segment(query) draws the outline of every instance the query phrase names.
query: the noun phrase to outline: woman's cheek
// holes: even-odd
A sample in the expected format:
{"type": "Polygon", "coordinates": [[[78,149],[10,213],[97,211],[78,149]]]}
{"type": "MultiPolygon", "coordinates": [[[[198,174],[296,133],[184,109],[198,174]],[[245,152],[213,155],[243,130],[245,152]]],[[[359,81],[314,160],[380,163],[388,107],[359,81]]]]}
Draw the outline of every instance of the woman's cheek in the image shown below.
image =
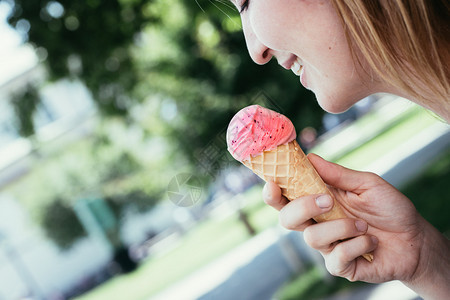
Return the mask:
{"type": "Polygon", "coordinates": [[[263,1],[253,1],[251,5],[253,5],[249,10],[249,21],[253,31],[257,39],[268,48],[279,51],[287,51],[292,52],[297,34],[296,28],[298,25],[298,19],[297,21],[292,18],[293,12],[288,9],[290,5],[281,5],[276,1],[263,1]],[[270,16],[270,20],[268,20],[268,16],[270,16]]]}

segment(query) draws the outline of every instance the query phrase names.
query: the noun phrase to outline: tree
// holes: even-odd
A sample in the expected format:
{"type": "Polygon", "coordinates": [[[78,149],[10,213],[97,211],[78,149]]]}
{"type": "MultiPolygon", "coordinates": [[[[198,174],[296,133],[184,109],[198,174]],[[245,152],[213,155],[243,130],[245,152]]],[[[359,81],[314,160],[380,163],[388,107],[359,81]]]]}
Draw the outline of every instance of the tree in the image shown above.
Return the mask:
{"type": "MultiPolygon", "coordinates": [[[[80,77],[93,94],[102,112],[110,114],[125,114],[131,100],[129,91],[133,90],[134,85],[137,80],[134,63],[129,52],[129,46],[133,41],[144,25],[155,20],[147,8],[153,2],[143,0],[121,1],[116,0],[108,1],[93,0],[82,2],[77,2],[65,0],[55,1],[50,0],[38,1],[14,0],[12,12],[8,18],[8,23],[24,35],[24,41],[33,45],[40,55],[49,72],[50,80],[54,80],[66,77],[80,77]]],[[[29,106],[28,116],[34,112],[34,107],[29,106]]]]}
{"type": "MultiPolygon", "coordinates": [[[[237,12],[225,2],[217,1],[145,0],[120,0],[106,1],[92,0],[81,3],[66,0],[56,1],[51,0],[39,1],[14,0],[13,12],[8,19],[10,25],[26,33],[25,40],[33,45],[41,53],[47,53],[45,62],[52,80],[70,76],[80,78],[92,92],[100,111],[106,115],[116,114],[127,116],[132,106],[143,101],[150,94],[159,94],[174,101],[177,108],[176,121],[170,120],[165,122],[169,129],[168,134],[175,143],[175,149],[182,149],[190,161],[196,163],[194,156],[225,127],[236,110],[250,103],[262,91],[272,99],[294,122],[298,128],[306,126],[319,127],[322,112],[312,99],[312,94],[301,87],[293,75],[283,70],[274,62],[264,66],[256,66],[248,56],[237,12]]],[[[27,113],[29,120],[35,106],[27,106],[20,111],[27,113]]]]}
{"type": "MultiPolygon", "coordinates": [[[[225,1],[139,0],[82,1],[54,0],[33,1],[23,0],[0,0],[14,5],[8,23],[24,35],[24,41],[32,44],[48,71],[50,81],[65,78],[78,78],[88,87],[102,116],[120,116],[131,126],[138,126],[146,130],[146,139],[159,138],[167,141],[167,151],[164,162],[152,166],[154,174],[164,174],[168,168],[179,169],[180,162],[198,173],[213,175],[229,160],[217,160],[214,168],[205,171],[199,156],[214,140],[219,142],[218,150],[223,158],[228,155],[225,145],[225,130],[231,117],[241,108],[256,101],[261,97],[292,119],[297,129],[307,126],[319,127],[322,111],[313,99],[313,95],[301,87],[296,77],[280,68],[274,61],[262,67],[252,62],[248,55],[240,25],[239,14],[225,1]],[[178,162],[170,168],[168,162],[178,162]]],[[[117,188],[116,174],[125,174],[119,169],[114,169],[114,162],[97,161],[95,166],[110,165],[109,173],[99,173],[88,185],[99,184],[114,208],[119,213],[130,199],[136,203],[147,203],[148,207],[157,202],[167,184],[163,176],[158,176],[151,189],[142,184],[137,186],[133,183],[125,190],[117,188]],[[143,195],[141,189],[147,189],[143,195]]],[[[23,99],[14,101],[25,134],[32,133],[32,116],[40,97],[29,98],[29,94],[25,94],[32,102],[23,99]]],[[[65,202],[77,197],[71,193],[69,198],[65,195],[53,194],[47,201],[54,210],[65,211],[65,202]]],[[[50,217],[47,228],[51,231],[54,226],[50,217]]],[[[125,162],[124,157],[113,156],[118,161],[125,162]]],[[[130,179],[122,178],[121,182],[137,182],[130,179]]],[[[81,194],[87,185],[82,186],[77,192],[81,194]]],[[[79,180],[88,178],[80,172],[79,180]]],[[[67,245],[67,241],[61,238],[61,245],[67,245]]],[[[55,237],[64,235],[55,232],[55,237]]],[[[90,175],[101,171],[101,167],[90,175]]],[[[203,176],[207,181],[211,176],[203,176]]]]}

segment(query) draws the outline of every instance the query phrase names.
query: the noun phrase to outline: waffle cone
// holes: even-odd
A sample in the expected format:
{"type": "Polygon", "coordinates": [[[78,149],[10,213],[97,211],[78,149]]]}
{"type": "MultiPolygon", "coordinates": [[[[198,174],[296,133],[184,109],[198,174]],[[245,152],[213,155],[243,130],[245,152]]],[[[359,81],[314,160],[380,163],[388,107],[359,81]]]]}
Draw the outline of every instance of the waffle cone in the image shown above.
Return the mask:
{"type": "MultiPolygon", "coordinates": [[[[338,219],[347,217],[341,206],[337,201],[333,193],[331,193],[298,144],[295,139],[287,144],[281,145],[275,149],[270,151],[265,151],[260,155],[252,157],[248,160],[243,161],[244,165],[251,169],[254,173],[267,182],[271,181],[277,184],[281,189],[282,194],[289,200],[293,200],[303,196],[314,194],[326,194],[330,195],[334,202],[333,208],[328,212],[313,218],[317,222],[338,219]]],[[[372,254],[366,254],[362,256],[370,262],[374,259],[372,254]]]]}

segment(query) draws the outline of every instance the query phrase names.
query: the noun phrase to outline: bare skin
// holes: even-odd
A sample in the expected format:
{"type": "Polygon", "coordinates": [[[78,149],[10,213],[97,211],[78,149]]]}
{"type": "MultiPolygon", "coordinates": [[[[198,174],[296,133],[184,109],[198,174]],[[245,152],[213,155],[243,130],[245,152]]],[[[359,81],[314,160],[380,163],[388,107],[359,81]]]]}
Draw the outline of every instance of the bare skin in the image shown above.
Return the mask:
{"type": "Polygon", "coordinates": [[[450,261],[447,256],[450,252],[450,242],[424,219],[420,216],[409,199],[380,177],[372,173],[354,171],[326,161],[313,153],[307,156],[344,208],[349,218],[316,224],[310,219],[331,209],[330,206],[323,205],[325,201],[316,201],[321,195],[309,195],[290,202],[282,196],[279,187],[273,183],[266,183],[263,194],[266,203],[280,211],[280,223],[288,229],[304,231],[305,242],[323,255],[328,270],[331,274],[346,278],[351,281],[362,281],[377,283],[398,279],[427,299],[443,299],[450,294],[450,289],[447,282],[450,277],[450,261]],[[374,254],[374,260],[371,264],[360,256],[372,250],[374,254]]]}

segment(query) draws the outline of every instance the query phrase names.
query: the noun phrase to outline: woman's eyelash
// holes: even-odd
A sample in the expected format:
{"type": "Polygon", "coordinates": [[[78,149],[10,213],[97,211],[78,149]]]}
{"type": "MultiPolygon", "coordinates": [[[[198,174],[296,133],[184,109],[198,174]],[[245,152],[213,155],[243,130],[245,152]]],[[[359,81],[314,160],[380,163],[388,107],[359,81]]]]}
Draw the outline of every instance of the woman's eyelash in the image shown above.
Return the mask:
{"type": "Polygon", "coordinates": [[[247,0],[243,1],[243,2],[240,9],[240,13],[242,13],[247,9],[249,4],[249,0],[247,0]]]}

